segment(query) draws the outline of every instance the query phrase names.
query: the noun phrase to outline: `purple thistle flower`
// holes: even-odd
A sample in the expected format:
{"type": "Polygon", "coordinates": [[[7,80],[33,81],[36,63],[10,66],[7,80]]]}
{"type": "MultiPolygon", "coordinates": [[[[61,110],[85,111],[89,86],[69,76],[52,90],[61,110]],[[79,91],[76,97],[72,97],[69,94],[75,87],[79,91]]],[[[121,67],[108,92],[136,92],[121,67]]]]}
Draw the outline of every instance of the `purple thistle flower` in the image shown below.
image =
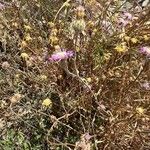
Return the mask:
{"type": "Polygon", "coordinates": [[[59,61],[70,58],[71,56],[72,58],[74,54],[73,51],[58,51],[60,52],[55,52],[54,55],[53,53],[49,59],[51,61],[59,61]]]}
{"type": "Polygon", "coordinates": [[[141,87],[147,90],[150,90],[150,83],[146,82],[142,84],[141,83],[141,87]]]}
{"type": "Polygon", "coordinates": [[[88,142],[92,137],[89,133],[85,133],[84,136],[84,137],[88,142]]]}
{"type": "Polygon", "coordinates": [[[150,47],[144,46],[146,47],[142,47],[140,48],[140,52],[149,56],[150,56],[150,47]]]}
{"type": "Polygon", "coordinates": [[[124,14],[123,14],[126,19],[128,20],[132,20],[133,18],[132,14],[128,13],[129,12],[124,12],[124,14]]]}
{"type": "Polygon", "coordinates": [[[3,10],[5,7],[1,2],[0,5],[0,10],[3,10]]]}
{"type": "Polygon", "coordinates": [[[125,27],[129,22],[126,20],[122,18],[119,18],[118,23],[121,27],[125,27]]]}

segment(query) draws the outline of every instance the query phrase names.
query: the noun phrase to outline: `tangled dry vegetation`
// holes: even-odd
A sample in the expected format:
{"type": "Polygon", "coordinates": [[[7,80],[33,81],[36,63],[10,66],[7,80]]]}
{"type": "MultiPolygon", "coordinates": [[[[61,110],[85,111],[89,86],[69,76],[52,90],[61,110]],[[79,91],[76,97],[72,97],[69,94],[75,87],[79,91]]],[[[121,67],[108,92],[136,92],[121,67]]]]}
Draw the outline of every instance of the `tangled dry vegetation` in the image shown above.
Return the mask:
{"type": "Polygon", "coordinates": [[[75,0],[5,0],[0,3],[0,149],[5,150],[107,150],[146,150],[150,149],[150,8],[147,6],[143,8],[135,1],[131,2],[115,0],[83,0],[85,1],[75,0]]]}

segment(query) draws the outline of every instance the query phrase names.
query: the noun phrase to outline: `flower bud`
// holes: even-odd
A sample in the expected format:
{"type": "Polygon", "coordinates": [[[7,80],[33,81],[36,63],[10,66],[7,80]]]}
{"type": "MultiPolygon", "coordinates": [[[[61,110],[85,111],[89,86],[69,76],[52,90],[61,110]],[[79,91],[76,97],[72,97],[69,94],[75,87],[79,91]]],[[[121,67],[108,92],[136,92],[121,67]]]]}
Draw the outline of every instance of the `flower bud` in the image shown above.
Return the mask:
{"type": "Polygon", "coordinates": [[[82,19],[78,20],[75,20],[72,25],[75,31],[81,31],[81,32],[85,30],[86,25],[84,20],[82,19]]]}
{"type": "Polygon", "coordinates": [[[56,25],[52,22],[48,22],[49,27],[52,28],[56,25]]]}

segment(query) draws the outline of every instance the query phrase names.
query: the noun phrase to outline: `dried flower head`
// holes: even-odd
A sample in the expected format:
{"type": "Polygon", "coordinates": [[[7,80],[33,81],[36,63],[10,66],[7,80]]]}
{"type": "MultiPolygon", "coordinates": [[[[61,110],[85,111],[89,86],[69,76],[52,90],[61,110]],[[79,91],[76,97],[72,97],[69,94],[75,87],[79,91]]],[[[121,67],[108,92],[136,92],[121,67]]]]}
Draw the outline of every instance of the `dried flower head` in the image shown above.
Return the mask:
{"type": "Polygon", "coordinates": [[[17,22],[12,22],[12,26],[16,28],[19,26],[17,22]]]}
{"type": "Polygon", "coordinates": [[[59,40],[56,36],[50,36],[49,38],[49,42],[53,45],[57,44],[59,40]]]}
{"type": "Polygon", "coordinates": [[[40,80],[44,81],[47,80],[47,76],[45,75],[40,75],[39,79],[40,77],[40,80]]]}
{"type": "Polygon", "coordinates": [[[14,94],[10,99],[11,104],[12,103],[16,103],[20,101],[22,97],[22,95],[18,93],[14,94]]]}
{"type": "Polygon", "coordinates": [[[26,53],[21,53],[20,57],[21,56],[24,60],[25,58],[25,60],[29,58],[29,55],[26,53]]]}
{"type": "Polygon", "coordinates": [[[52,22],[48,22],[49,27],[52,28],[56,25],[52,22]]]}
{"type": "Polygon", "coordinates": [[[91,142],[88,140],[90,140],[92,136],[89,135],[89,133],[86,133],[82,135],[81,136],[80,140],[76,142],[75,146],[75,150],[81,149],[82,150],[91,150],[91,142]]]}
{"type": "Polygon", "coordinates": [[[54,45],[55,51],[60,51],[61,49],[59,45],[55,45],[55,47],[54,45]]]}
{"type": "Polygon", "coordinates": [[[145,41],[148,41],[150,38],[148,35],[144,35],[143,37],[145,41]]]}
{"type": "Polygon", "coordinates": [[[145,111],[145,109],[141,107],[137,107],[136,110],[136,111],[139,115],[143,115],[145,111]]]}
{"type": "Polygon", "coordinates": [[[32,39],[30,35],[31,34],[27,34],[25,37],[25,40],[28,41],[32,41],[32,39]]]}
{"type": "Polygon", "coordinates": [[[31,30],[32,28],[28,25],[24,25],[25,30],[31,30]]]}
{"type": "Polygon", "coordinates": [[[128,36],[124,36],[125,41],[130,42],[128,41],[132,38],[128,36]]]}
{"type": "Polygon", "coordinates": [[[92,81],[93,80],[89,77],[85,79],[88,81],[86,82],[91,83],[92,81]]]}
{"type": "Polygon", "coordinates": [[[20,45],[21,47],[22,48],[28,47],[26,46],[28,45],[27,42],[23,40],[20,45]]]}
{"type": "Polygon", "coordinates": [[[2,68],[4,69],[8,69],[10,66],[10,64],[6,61],[2,63],[2,68]]]}
{"type": "Polygon", "coordinates": [[[118,52],[126,52],[127,50],[127,48],[126,43],[122,43],[118,45],[115,47],[115,50],[118,52]]]}
{"type": "Polygon", "coordinates": [[[138,41],[138,39],[136,38],[131,38],[131,42],[134,44],[136,44],[138,41]]]}

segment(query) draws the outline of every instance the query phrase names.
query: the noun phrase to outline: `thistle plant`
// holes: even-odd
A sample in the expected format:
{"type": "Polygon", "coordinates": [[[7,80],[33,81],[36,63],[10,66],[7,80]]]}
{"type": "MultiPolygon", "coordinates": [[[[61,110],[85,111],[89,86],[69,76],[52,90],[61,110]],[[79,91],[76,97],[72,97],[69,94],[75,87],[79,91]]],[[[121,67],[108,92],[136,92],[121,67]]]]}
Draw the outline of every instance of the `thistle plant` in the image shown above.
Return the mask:
{"type": "Polygon", "coordinates": [[[81,149],[85,150],[118,149],[123,149],[144,150],[149,149],[149,143],[150,139],[148,135],[149,131],[150,114],[150,76],[149,72],[150,68],[150,11],[148,3],[141,4],[136,1],[126,1],[110,0],[106,1],[90,0],[58,0],[60,1],[53,0],[49,1],[45,0],[15,0],[13,1],[0,1],[0,106],[0,149],[27,149],[76,150],[81,149]]]}

